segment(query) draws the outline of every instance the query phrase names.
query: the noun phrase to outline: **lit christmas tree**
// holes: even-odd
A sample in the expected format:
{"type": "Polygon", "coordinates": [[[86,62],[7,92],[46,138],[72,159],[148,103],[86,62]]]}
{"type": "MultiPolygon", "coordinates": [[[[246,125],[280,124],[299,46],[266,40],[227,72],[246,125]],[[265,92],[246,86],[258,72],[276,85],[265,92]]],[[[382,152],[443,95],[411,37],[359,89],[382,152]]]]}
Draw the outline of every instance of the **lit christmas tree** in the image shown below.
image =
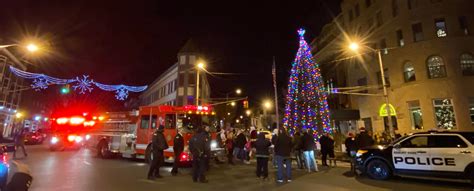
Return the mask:
{"type": "Polygon", "coordinates": [[[312,128],[314,137],[319,138],[320,134],[324,132],[332,133],[329,116],[329,110],[327,102],[327,94],[318,64],[313,59],[310,48],[304,38],[305,29],[299,29],[298,32],[300,45],[295,59],[292,66],[288,87],[288,92],[286,97],[285,114],[283,121],[284,127],[288,129],[292,135],[297,130],[312,128]]]}

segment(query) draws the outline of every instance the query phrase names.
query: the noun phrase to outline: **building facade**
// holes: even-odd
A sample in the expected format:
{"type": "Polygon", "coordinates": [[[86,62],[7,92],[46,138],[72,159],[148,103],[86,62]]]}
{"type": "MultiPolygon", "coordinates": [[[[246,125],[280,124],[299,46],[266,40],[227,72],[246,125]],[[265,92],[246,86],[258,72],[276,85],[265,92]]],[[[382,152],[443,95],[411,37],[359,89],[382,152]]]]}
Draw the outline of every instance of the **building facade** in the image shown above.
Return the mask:
{"type": "MultiPolygon", "coordinates": [[[[177,106],[192,105],[196,105],[196,91],[197,69],[197,64],[200,62],[204,62],[204,59],[200,56],[197,48],[193,41],[189,40],[178,54],[178,62],[173,65],[156,79],[145,92],[140,95],[141,105],[172,105],[177,106]]],[[[206,104],[209,102],[210,92],[210,88],[205,71],[199,71],[199,105],[206,104]]]]}
{"type": "Polygon", "coordinates": [[[392,124],[399,134],[436,129],[474,130],[474,15],[470,8],[474,6],[474,1],[464,0],[395,0],[386,1],[365,0],[344,0],[341,4],[341,13],[330,23],[323,28],[320,36],[312,43],[316,60],[321,63],[324,77],[335,87],[340,87],[338,93],[330,96],[331,107],[341,109],[359,109],[361,121],[356,126],[363,126],[377,133],[387,131],[389,127],[387,113],[384,109],[385,100],[382,94],[381,74],[377,56],[373,50],[381,50],[385,77],[388,84],[389,101],[393,107],[392,124]],[[358,54],[346,50],[351,41],[360,42],[363,46],[358,54]]]}
{"type": "Polygon", "coordinates": [[[26,66],[24,65],[18,60],[7,50],[4,48],[0,50],[0,123],[0,127],[3,137],[10,137],[12,134],[14,125],[21,122],[16,120],[15,115],[18,110],[20,110],[19,106],[21,99],[22,91],[26,89],[23,86],[23,79],[19,78],[12,73],[10,71],[9,67],[12,66],[19,68],[26,71],[26,66]]]}

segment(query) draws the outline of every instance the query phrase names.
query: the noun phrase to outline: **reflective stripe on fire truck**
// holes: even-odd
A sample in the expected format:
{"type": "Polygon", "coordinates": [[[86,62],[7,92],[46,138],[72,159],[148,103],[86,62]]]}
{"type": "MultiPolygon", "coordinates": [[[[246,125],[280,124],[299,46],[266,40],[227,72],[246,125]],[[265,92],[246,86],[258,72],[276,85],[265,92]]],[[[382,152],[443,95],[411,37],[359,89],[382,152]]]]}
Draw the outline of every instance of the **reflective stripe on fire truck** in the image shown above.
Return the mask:
{"type": "MultiPolygon", "coordinates": [[[[136,149],[145,150],[146,150],[146,149],[148,145],[149,144],[136,144],[136,149]]],[[[164,150],[164,152],[174,152],[173,146],[169,146],[168,149],[164,150]]]]}

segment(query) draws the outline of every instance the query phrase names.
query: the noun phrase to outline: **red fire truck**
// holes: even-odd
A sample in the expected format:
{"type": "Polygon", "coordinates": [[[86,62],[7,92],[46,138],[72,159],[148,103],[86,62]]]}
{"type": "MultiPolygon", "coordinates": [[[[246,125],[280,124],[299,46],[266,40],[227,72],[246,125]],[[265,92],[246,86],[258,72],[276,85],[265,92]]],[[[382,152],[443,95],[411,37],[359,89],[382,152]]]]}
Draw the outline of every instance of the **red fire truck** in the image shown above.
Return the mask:
{"type": "Polygon", "coordinates": [[[53,115],[51,126],[51,130],[52,134],[49,143],[49,147],[51,151],[63,150],[69,148],[75,149],[79,149],[83,146],[85,141],[91,137],[87,133],[96,123],[94,119],[86,113],[70,112],[63,112],[65,113],[57,114],[53,115]]]}
{"type": "Polygon", "coordinates": [[[140,108],[139,111],[122,113],[109,113],[104,116],[104,120],[99,122],[93,129],[90,134],[90,140],[86,142],[90,148],[96,151],[99,156],[103,158],[108,158],[117,155],[127,158],[141,158],[151,162],[151,142],[153,134],[159,126],[164,126],[164,134],[169,147],[165,152],[165,162],[174,162],[173,141],[178,129],[184,130],[185,150],[180,157],[181,162],[188,163],[192,160],[188,148],[189,139],[193,136],[194,130],[200,127],[209,126],[211,130],[211,149],[212,155],[220,160],[225,156],[224,149],[217,148],[216,135],[215,131],[218,123],[215,119],[215,113],[210,106],[181,106],[183,107],[161,105],[163,106],[145,106],[140,108]]]}

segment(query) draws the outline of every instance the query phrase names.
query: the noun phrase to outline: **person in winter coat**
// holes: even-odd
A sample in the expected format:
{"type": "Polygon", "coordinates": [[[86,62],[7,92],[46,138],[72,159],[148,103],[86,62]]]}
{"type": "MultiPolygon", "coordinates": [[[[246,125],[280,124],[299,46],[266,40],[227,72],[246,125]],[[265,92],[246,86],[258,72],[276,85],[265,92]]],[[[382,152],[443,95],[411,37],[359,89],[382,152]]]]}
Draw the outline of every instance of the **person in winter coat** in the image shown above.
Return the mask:
{"type": "Polygon", "coordinates": [[[322,137],[321,135],[320,141],[321,147],[322,161],[322,165],[324,166],[328,166],[327,163],[327,157],[329,154],[329,157],[334,158],[334,140],[330,137],[328,133],[324,133],[322,137]]]}
{"type": "Polygon", "coordinates": [[[245,158],[244,154],[245,152],[244,148],[246,143],[247,142],[246,137],[241,129],[239,129],[238,132],[238,134],[235,140],[233,141],[235,142],[234,149],[234,156],[238,159],[242,160],[242,162],[245,158]]]}
{"type": "Polygon", "coordinates": [[[292,147],[293,147],[291,138],[289,136],[286,130],[279,130],[278,136],[276,137],[274,141],[275,149],[275,156],[277,163],[278,168],[277,173],[277,182],[279,183],[283,183],[283,169],[284,171],[283,163],[285,163],[286,177],[288,182],[292,182],[291,169],[291,156],[290,158],[292,147]]]}
{"type": "Polygon", "coordinates": [[[372,137],[367,133],[364,127],[362,127],[359,129],[360,133],[356,136],[355,141],[357,150],[358,149],[374,145],[374,141],[372,137]]]}
{"type": "Polygon", "coordinates": [[[253,145],[252,145],[256,150],[257,167],[256,172],[257,177],[260,178],[267,179],[268,177],[268,169],[269,149],[270,145],[271,147],[271,142],[265,138],[265,134],[261,133],[259,133],[257,139],[253,145]]]}
{"type": "Polygon", "coordinates": [[[193,182],[195,182],[199,181],[203,183],[207,183],[208,181],[205,176],[205,172],[207,167],[207,160],[206,160],[210,154],[210,147],[208,147],[208,141],[209,143],[208,137],[207,135],[202,128],[198,128],[196,132],[189,142],[189,147],[191,154],[192,152],[193,159],[192,163],[193,171],[193,177],[192,175],[193,182]]]}
{"type": "Polygon", "coordinates": [[[293,149],[295,157],[296,157],[297,164],[299,169],[303,169],[304,165],[304,159],[302,158],[303,152],[302,148],[303,144],[302,143],[302,139],[301,135],[299,131],[295,132],[293,137],[294,147],[293,149]]]}
{"type": "Polygon", "coordinates": [[[315,141],[313,136],[313,132],[310,130],[306,129],[303,133],[303,135],[301,139],[302,144],[301,148],[302,148],[305,159],[307,170],[308,168],[308,172],[314,171],[317,172],[318,170],[317,164],[315,158],[314,151],[316,147],[315,141]]]}
{"type": "Polygon", "coordinates": [[[355,156],[355,152],[357,152],[356,144],[354,135],[353,133],[349,133],[347,138],[346,138],[344,143],[346,148],[346,152],[348,156],[348,157],[353,158],[351,157],[355,156]]]}
{"type": "Polygon", "coordinates": [[[152,153],[153,157],[148,173],[148,179],[152,180],[155,178],[162,178],[162,177],[159,173],[159,169],[162,165],[164,162],[164,152],[168,147],[168,145],[165,138],[163,133],[164,127],[163,125],[160,125],[153,135],[152,140],[152,153]]]}
{"type": "Polygon", "coordinates": [[[174,159],[173,167],[171,171],[172,176],[176,176],[178,172],[178,170],[181,154],[184,150],[184,140],[182,134],[182,129],[178,129],[178,131],[173,141],[174,159]]]}
{"type": "Polygon", "coordinates": [[[234,149],[234,138],[232,130],[229,130],[227,134],[225,148],[226,146],[227,151],[228,163],[232,165],[234,165],[233,159],[234,157],[233,153],[234,149]]]}
{"type": "Polygon", "coordinates": [[[28,156],[25,149],[25,137],[26,132],[24,128],[20,128],[15,135],[14,140],[15,147],[15,151],[13,153],[13,158],[16,158],[16,154],[19,149],[21,148],[23,152],[23,156],[26,157],[28,156]]]}

